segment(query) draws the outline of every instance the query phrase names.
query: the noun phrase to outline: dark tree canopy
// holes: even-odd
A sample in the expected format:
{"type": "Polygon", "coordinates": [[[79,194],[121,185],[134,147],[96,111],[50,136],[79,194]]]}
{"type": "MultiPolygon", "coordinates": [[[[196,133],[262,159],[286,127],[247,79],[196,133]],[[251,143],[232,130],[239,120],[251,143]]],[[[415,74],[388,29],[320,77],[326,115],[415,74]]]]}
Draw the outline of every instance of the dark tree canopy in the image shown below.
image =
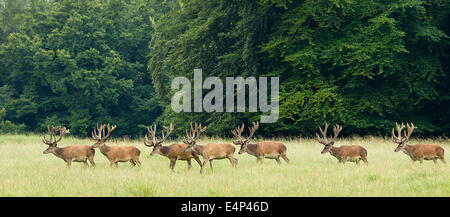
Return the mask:
{"type": "Polygon", "coordinates": [[[324,121],[344,125],[343,135],[357,134],[388,135],[395,122],[412,122],[418,127],[415,134],[427,137],[446,135],[450,128],[450,88],[449,69],[450,2],[437,0],[402,0],[398,1],[372,0],[353,1],[349,0],[239,0],[126,0],[0,0],[0,124],[0,133],[32,131],[41,133],[48,124],[69,126],[73,135],[88,136],[96,122],[107,122],[119,125],[114,136],[138,136],[144,131],[143,126],[175,124],[174,135],[181,136],[191,120],[208,125],[207,135],[231,136],[230,130],[242,122],[247,123],[259,120],[261,113],[176,113],[171,109],[170,102],[173,92],[170,85],[173,77],[184,76],[192,79],[195,67],[203,69],[203,77],[216,76],[224,81],[226,77],[280,77],[280,110],[278,122],[271,124],[262,124],[257,134],[264,137],[283,136],[310,136],[324,121]]]}

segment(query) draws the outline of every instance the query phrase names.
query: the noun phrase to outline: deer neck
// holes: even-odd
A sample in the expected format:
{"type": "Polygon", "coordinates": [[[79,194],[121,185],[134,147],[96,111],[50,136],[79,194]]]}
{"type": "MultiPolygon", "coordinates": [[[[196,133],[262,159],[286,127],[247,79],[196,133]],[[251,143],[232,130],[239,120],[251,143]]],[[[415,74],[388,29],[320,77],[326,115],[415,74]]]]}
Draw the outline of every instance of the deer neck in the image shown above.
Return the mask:
{"type": "Polygon", "coordinates": [[[331,155],[336,157],[337,155],[338,157],[338,153],[340,149],[340,147],[336,147],[332,146],[329,152],[330,152],[331,155]]]}
{"type": "Polygon", "coordinates": [[[193,149],[192,149],[194,153],[199,154],[197,155],[201,155],[203,156],[203,154],[202,154],[204,149],[204,146],[198,145],[196,143],[193,147],[193,149]]]}
{"type": "Polygon", "coordinates": [[[169,157],[170,146],[162,146],[157,153],[163,156],[169,157]]]}
{"type": "Polygon", "coordinates": [[[108,152],[110,151],[111,147],[106,145],[105,143],[103,146],[102,144],[99,148],[102,154],[107,155],[108,152]]]}
{"type": "Polygon", "coordinates": [[[411,156],[411,155],[414,151],[415,150],[415,146],[411,145],[405,144],[405,146],[403,150],[404,153],[410,156],[411,156]]]}
{"type": "Polygon", "coordinates": [[[52,153],[56,156],[62,159],[65,159],[64,152],[64,148],[62,148],[56,147],[55,151],[53,152],[52,153]]]}
{"type": "Polygon", "coordinates": [[[251,155],[255,156],[256,154],[257,144],[249,144],[248,143],[246,152],[251,155]]]}

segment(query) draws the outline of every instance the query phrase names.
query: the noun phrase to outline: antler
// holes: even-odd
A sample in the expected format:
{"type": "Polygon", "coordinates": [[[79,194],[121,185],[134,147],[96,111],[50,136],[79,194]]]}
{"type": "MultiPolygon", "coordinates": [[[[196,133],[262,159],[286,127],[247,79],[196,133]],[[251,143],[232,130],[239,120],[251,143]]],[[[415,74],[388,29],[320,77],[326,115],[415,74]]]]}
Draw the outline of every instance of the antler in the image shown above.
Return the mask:
{"type": "Polygon", "coordinates": [[[192,122],[190,122],[190,129],[191,127],[189,134],[187,130],[186,131],[186,137],[192,139],[192,141],[194,137],[195,139],[195,129],[192,124],[192,122]]]}
{"type": "Polygon", "coordinates": [[[343,127],[337,124],[333,126],[333,130],[334,134],[330,141],[328,141],[327,136],[328,123],[325,123],[325,127],[323,131],[319,125],[319,129],[322,135],[323,139],[316,133],[317,141],[322,144],[325,145],[327,145],[331,143],[334,143],[336,138],[337,138],[339,134],[343,127]]]}
{"type": "MultiPolygon", "coordinates": [[[[241,143],[243,143],[243,139],[242,139],[241,135],[243,131],[245,126],[244,127],[244,123],[242,123],[242,125],[237,127],[233,130],[231,131],[234,136],[238,138],[241,143]]],[[[237,143],[236,141],[235,143],[237,143]]]]}
{"type": "Polygon", "coordinates": [[[245,126],[243,122],[242,125],[237,127],[233,130],[231,131],[233,135],[239,139],[239,141],[234,141],[235,144],[239,143],[242,144],[249,141],[253,136],[255,132],[259,127],[259,122],[252,122],[252,126],[250,128],[250,126],[248,127],[249,131],[249,134],[247,138],[243,139],[241,134],[244,130],[245,126]],[[244,141],[245,139],[245,142],[244,141]]]}
{"type": "MultiPolygon", "coordinates": [[[[190,125],[191,129],[189,134],[187,130],[186,131],[186,137],[190,139],[191,141],[195,141],[195,139],[199,137],[205,130],[206,132],[207,127],[206,126],[204,127],[201,126],[201,122],[200,124],[194,123],[194,127],[191,121],[190,125]]],[[[186,139],[185,138],[185,143],[189,143],[190,142],[186,139]]]]}
{"type": "MultiPolygon", "coordinates": [[[[406,126],[402,123],[400,126],[398,123],[394,123],[396,124],[397,132],[397,136],[395,135],[394,128],[392,128],[392,135],[391,137],[394,143],[398,143],[402,142],[402,140],[401,133],[403,129],[406,126]]],[[[411,132],[412,134],[412,131],[411,132]]]]}
{"type": "Polygon", "coordinates": [[[252,139],[252,137],[255,132],[259,127],[259,122],[253,122],[252,125],[252,127],[249,127],[249,132],[250,130],[249,136],[247,137],[248,141],[251,137],[252,139]]]}
{"type": "Polygon", "coordinates": [[[404,142],[408,142],[411,135],[415,128],[418,128],[414,126],[412,122],[411,125],[411,126],[407,123],[408,132],[406,134],[406,131],[403,131],[403,136],[406,138],[402,141],[404,142]]]}
{"type": "Polygon", "coordinates": [[[150,128],[147,127],[148,134],[145,135],[144,145],[145,145],[149,147],[155,146],[153,145],[156,144],[156,124],[153,128],[153,126],[150,126],[150,128]],[[152,137],[152,141],[149,140],[147,135],[151,135],[152,137]]]}
{"type": "Polygon", "coordinates": [[[64,135],[70,133],[70,130],[66,129],[66,127],[54,127],[52,124],[52,128],[50,131],[50,126],[48,125],[47,127],[49,136],[50,136],[49,140],[46,139],[44,134],[42,139],[43,143],[52,146],[56,146],[59,141],[61,141],[62,137],[64,137],[64,135]],[[60,138],[56,139],[56,134],[58,130],[60,132],[59,137],[60,138]]]}
{"type": "Polygon", "coordinates": [[[53,141],[55,132],[59,129],[57,128],[55,128],[52,124],[52,128],[50,131],[50,126],[48,125],[47,127],[49,136],[50,136],[50,137],[48,141],[45,137],[45,133],[43,136],[43,140],[42,138],[43,143],[48,145],[52,145],[55,143],[51,141],[53,141]]]}
{"type": "Polygon", "coordinates": [[[147,128],[148,134],[152,136],[152,140],[151,142],[145,134],[145,137],[144,144],[149,147],[150,147],[161,144],[164,140],[165,141],[172,132],[174,129],[173,125],[171,123],[169,128],[168,128],[165,126],[163,127],[165,130],[166,131],[161,133],[161,138],[159,141],[157,140],[156,131],[156,125],[153,127],[147,128]]]}
{"type": "Polygon", "coordinates": [[[115,125],[113,125],[111,129],[110,124],[107,124],[107,129],[108,131],[106,137],[102,138],[105,140],[110,136],[111,132],[115,130],[117,126],[115,125]]]}
{"type": "Polygon", "coordinates": [[[101,140],[102,138],[101,139],[102,135],[103,130],[104,132],[105,125],[103,124],[101,124],[99,128],[99,123],[97,123],[96,129],[94,126],[94,128],[91,134],[92,134],[92,138],[95,140],[101,140]],[[97,133],[96,131],[97,129],[97,133]]]}
{"type": "MultiPolygon", "coordinates": [[[[61,127],[63,128],[59,128],[60,135],[58,136],[60,136],[54,143],[56,144],[63,138],[65,134],[69,134],[70,132],[70,130],[68,129],[65,128],[67,127],[61,127]]],[[[56,139],[56,135],[54,135],[55,140],[56,139]]]]}
{"type": "Polygon", "coordinates": [[[320,138],[319,133],[318,135],[316,131],[316,133],[317,141],[322,144],[327,145],[329,143],[327,139],[327,130],[329,125],[327,124],[329,123],[325,123],[325,127],[323,131],[319,125],[319,129],[322,135],[323,139],[321,138],[320,138]]]}
{"type": "Polygon", "coordinates": [[[110,135],[112,131],[116,129],[117,126],[115,125],[111,126],[113,127],[111,128],[110,124],[104,125],[106,124],[101,124],[99,128],[99,126],[98,122],[96,127],[97,129],[97,133],[95,127],[92,133],[92,138],[95,140],[101,140],[105,141],[110,135]],[[106,137],[105,134],[105,126],[106,126],[108,131],[106,137]]]}
{"type": "Polygon", "coordinates": [[[334,136],[331,142],[334,142],[336,138],[337,138],[339,134],[342,129],[342,126],[341,126],[337,124],[333,127],[334,135],[334,136]]]}
{"type": "Polygon", "coordinates": [[[163,126],[164,130],[165,128],[165,134],[163,131],[161,134],[161,139],[159,143],[161,143],[167,139],[169,135],[173,132],[174,128],[172,122],[169,127],[168,129],[166,126],[163,126]]]}

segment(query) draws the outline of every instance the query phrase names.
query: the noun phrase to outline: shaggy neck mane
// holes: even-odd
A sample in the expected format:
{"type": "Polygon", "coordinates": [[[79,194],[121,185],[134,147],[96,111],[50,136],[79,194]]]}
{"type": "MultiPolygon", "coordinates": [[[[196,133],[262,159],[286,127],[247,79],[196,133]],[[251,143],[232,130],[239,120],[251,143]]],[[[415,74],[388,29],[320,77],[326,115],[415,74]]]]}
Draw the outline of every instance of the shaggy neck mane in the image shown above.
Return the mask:
{"type": "Polygon", "coordinates": [[[169,146],[163,146],[160,148],[160,152],[163,156],[167,156],[169,152],[170,149],[169,146]]]}
{"type": "Polygon", "coordinates": [[[203,149],[204,151],[204,146],[199,145],[195,144],[193,148],[194,152],[197,154],[202,155],[203,149]]]}
{"type": "Polygon", "coordinates": [[[56,147],[56,149],[54,153],[53,154],[58,157],[64,159],[64,149],[62,148],[56,147]]]}
{"type": "Polygon", "coordinates": [[[257,144],[248,144],[247,147],[247,153],[251,154],[255,154],[256,152],[257,144]]]}
{"type": "Polygon", "coordinates": [[[408,152],[408,153],[412,153],[414,151],[415,147],[416,146],[405,144],[404,150],[408,152]]]}
{"type": "Polygon", "coordinates": [[[110,151],[111,147],[110,147],[105,144],[103,144],[103,145],[99,147],[99,148],[103,155],[104,154],[105,155],[110,151]]]}

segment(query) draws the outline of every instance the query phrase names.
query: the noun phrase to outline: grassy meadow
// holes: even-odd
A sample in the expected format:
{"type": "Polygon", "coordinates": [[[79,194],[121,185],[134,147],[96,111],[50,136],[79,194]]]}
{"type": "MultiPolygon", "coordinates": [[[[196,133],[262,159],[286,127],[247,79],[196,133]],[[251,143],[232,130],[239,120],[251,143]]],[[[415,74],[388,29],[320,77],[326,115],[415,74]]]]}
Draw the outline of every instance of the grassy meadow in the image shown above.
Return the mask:
{"type": "MultiPolygon", "coordinates": [[[[74,162],[71,168],[67,168],[65,162],[52,154],[42,154],[46,147],[38,135],[0,135],[0,196],[149,196],[268,196],[272,197],[285,196],[444,196],[450,196],[450,165],[445,165],[440,162],[436,165],[431,161],[425,161],[421,166],[419,162],[413,163],[405,153],[393,153],[396,145],[389,140],[373,137],[340,139],[336,145],[361,145],[367,149],[369,166],[362,164],[358,167],[354,163],[338,164],[337,160],[329,154],[320,154],[323,146],[312,139],[303,139],[283,140],[288,148],[287,154],[292,163],[287,164],[281,158],[282,164],[277,165],[275,160],[266,159],[262,165],[256,164],[256,158],[247,154],[239,155],[237,146],[235,157],[239,159],[239,166],[234,170],[227,159],[214,161],[214,173],[207,164],[204,175],[199,173],[199,165],[193,160],[193,168],[187,172],[187,162],[178,160],[173,174],[169,169],[169,160],[161,155],[150,156],[151,149],[143,145],[142,140],[134,140],[118,139],[109,141],[107,145],[137,145],[142,151],[140,159],[143,164],[141,168],[137,167],[132,168],[130,163],[119,163],[119,168],[110,168],[108,160],[96,149],[95,161],[98,167],[92,168],[84,168],[83,164],[74,162]]],[[[70,136],[62,139],[58,146],[62,147],[70,145],[93,145],[92,140],[75,138],[70,136]]],[[[450,163],[450,139],[437,141],[429,140],[411,140],[410,145],[422,142],[441,144],[446,151],[445,158],[450,163]]],[[[205,138],[197,143],[217,142],[225,140],[205,138]]],[[[178,141],[167,141],[166,145],[178,141]]]]}

